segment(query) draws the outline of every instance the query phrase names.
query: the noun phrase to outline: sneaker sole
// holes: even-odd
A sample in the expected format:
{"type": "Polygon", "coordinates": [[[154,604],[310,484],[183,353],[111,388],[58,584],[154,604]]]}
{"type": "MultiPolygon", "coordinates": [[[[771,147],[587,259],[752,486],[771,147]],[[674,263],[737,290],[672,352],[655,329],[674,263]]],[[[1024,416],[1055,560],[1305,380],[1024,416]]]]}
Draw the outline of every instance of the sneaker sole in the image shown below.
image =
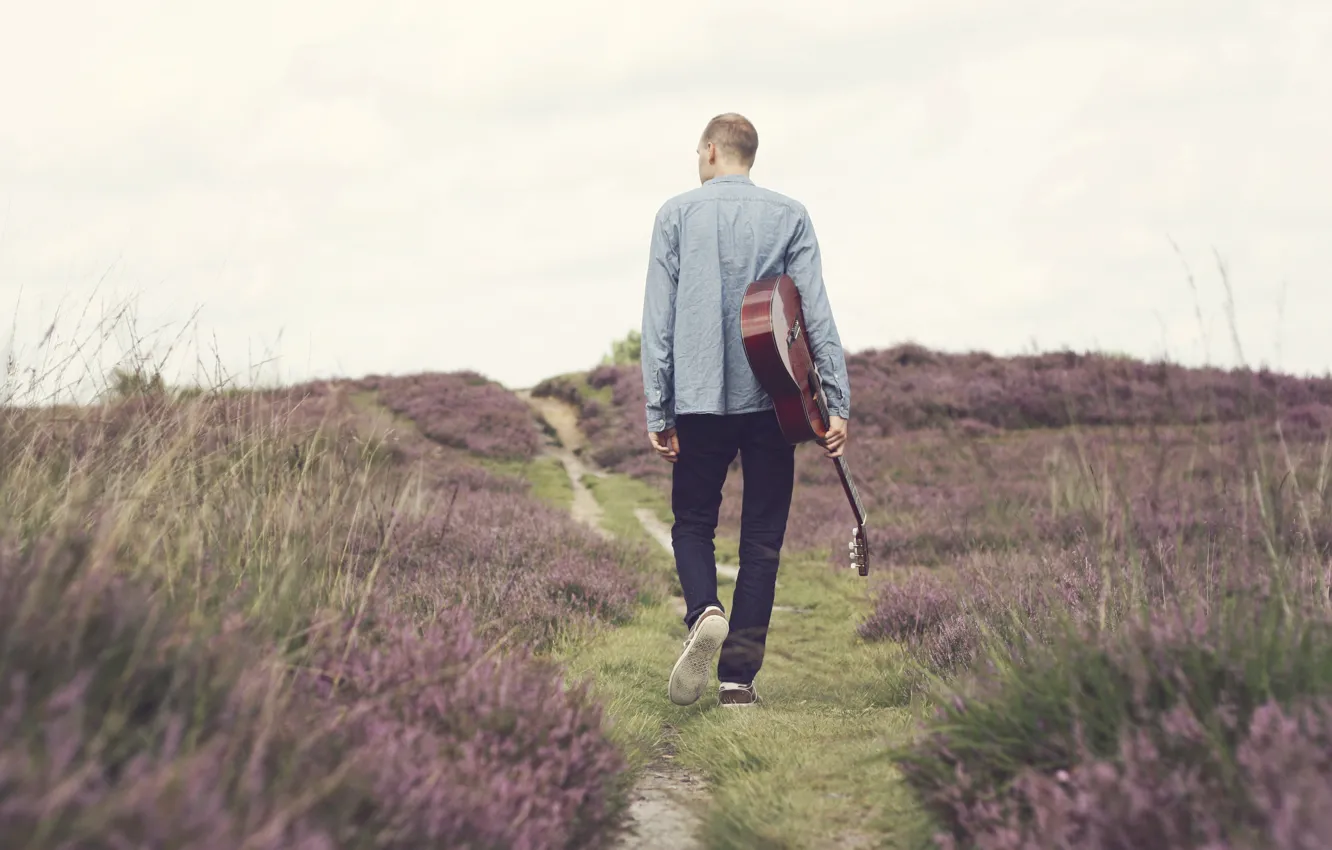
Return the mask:
{"type": "Polygon", "coordinates": [[[723,616],[710,616],[701,623],[692,641],[678,659],[671,673],[668,690],[671,702],[683,706],[690,705],[700,698],[709,680],[712,659],[728,636],[729,625],[723,616]]]}

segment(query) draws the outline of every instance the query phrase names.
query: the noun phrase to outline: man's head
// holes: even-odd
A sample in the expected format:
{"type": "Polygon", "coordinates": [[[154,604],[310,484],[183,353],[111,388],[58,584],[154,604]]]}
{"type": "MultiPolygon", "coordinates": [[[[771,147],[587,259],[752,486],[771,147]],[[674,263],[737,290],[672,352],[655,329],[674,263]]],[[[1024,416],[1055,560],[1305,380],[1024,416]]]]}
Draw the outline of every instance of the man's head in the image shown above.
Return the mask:
{"type": "Polygon", "coordinates": [[[705,128],[697,149],[700,182],[704,183],[716,177],[731,174],[747,175],[754,161],[758,144],[758,137],[754,126],[744,117],[736,113],[727,113],[714,117],[705,128]]]}

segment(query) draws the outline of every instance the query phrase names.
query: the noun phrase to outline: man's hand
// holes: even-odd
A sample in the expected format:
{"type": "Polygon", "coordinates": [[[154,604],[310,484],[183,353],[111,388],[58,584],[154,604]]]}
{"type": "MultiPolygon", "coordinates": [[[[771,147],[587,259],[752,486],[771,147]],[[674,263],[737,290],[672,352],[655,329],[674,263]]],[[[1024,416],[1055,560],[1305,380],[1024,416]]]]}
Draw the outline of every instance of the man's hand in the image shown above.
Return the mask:
{"type": "Polygon", "coordinates": [[[671,463],[675,463],[678,459],[679,451],[679,440],[675,427],[669,427],[660,432],[649,432],[649,438],[658,455],[671,463]]]}
{"type": "Polygon", "coordinates": [[[823,440],[818,441],[825,448],[827,457],[834,458],[841,456],[848,438],[847,434],[848,420],[835,416],[830,416],[830,425],[823,440]]]}

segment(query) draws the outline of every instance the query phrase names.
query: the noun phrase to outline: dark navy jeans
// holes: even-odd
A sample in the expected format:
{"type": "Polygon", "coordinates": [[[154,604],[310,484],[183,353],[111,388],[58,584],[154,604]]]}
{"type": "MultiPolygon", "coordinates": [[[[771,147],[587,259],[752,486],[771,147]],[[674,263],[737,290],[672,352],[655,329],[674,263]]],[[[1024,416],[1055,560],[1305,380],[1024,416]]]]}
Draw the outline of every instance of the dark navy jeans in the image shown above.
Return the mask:
{"type": "Polygon", "coordinates": [[[724,608],[718,598],[715,550],[715,536],[724,485],[731,463],[739,456],[743,479],[742,522],[739,551],[739,571],[729,616],[729,634],[721,650],[717,673],[721,682],[752,683],[762,664],[773,605],[780,553],[786,530],[794,484],[794,447],[782,437],[774,411],[769,411],[725,416],[699,414],[679,415],[676,425],[681,450],[673,467],[672,502],[674,517],[672,536],[676,565],[687,609],[685,624],[689,628],[709,604],[724,608]]]}

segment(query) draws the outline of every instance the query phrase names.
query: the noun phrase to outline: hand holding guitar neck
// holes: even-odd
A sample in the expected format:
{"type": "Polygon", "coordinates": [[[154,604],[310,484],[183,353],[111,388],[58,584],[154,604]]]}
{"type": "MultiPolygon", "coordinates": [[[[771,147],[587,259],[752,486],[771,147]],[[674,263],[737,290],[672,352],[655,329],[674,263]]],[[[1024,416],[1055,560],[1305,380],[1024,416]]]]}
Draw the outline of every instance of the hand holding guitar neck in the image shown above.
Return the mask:
{"type": "Polygon", "coordinates": [[[826,449],[828,458],[835,458],[841,456],[847,441],[847,420],[836,416],[830,416],[829,426],[824,439],[818,442],[826,449]]]}
{"type": "Polygon", "coordinates": [[[862,577],[868,574],[868,547],[865,534],[865,512],[843,454],[846,442],[846,420],[830,415],[806,330],[798,291],[792,279],[784,274],[754,282],[748,287],[741,308],[742,334],[746,356],[759,383],[772,399],[783,436],[792,444],[814,441],[823,446],[835,465],[856,519],[849,548],[851,561],[862,577]]]}

